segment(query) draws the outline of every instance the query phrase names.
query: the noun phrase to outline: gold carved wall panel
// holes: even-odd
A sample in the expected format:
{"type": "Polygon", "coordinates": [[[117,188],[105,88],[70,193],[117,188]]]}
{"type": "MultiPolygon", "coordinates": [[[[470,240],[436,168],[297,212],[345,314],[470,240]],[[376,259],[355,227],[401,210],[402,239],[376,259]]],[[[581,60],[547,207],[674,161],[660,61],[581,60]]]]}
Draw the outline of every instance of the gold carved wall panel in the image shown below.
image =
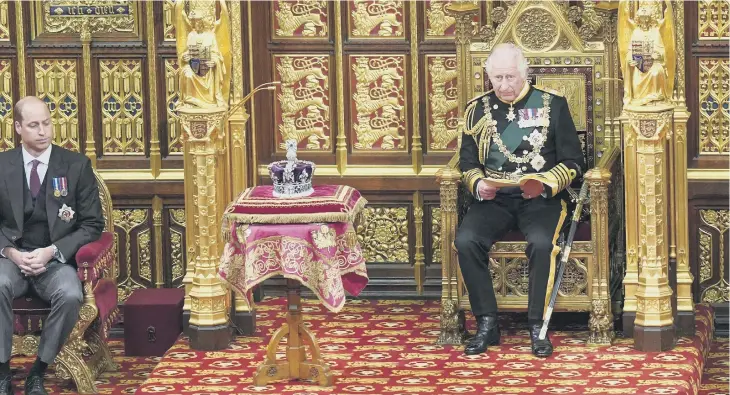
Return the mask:
{"type": "Polygon", "coordinates": [[[728,81],[730,81],[730,60],[726,58],[699,58],[699,65],[699,98],[700,120],[699,147],[700,155],[709,155],[726,154],[730,152],[728,144],[730,140],[730,118],[728,81]]]}
{"type": "Polygon", "coordinates": [[[700,40],[726,40],[730,39],[730,3],[726,0],[699,0],[698,5],[698,27],[700,40]]]}
{"type": "Polygon", "coordinates": [[[177,117],[175,108],[179,98],[178,94],[179,80],[178,78],[179,66],[177,58],[166,58],[164,61],[165,77],[165,101],[167,125],[167,137],[168,153],[180,155],[183,153],[183,144],[181,139],[182,131],[180,123],[177,117]]]}
{"type": "Polygon", "coordinates": [[[139,2],[128,0],[114,0],[106,2],[100,2],[96,0],[47,0],[33,3],[33,18],[35,25],[35,37],[44,34],[70,33],[77,34],[81,32],[83,24],[87,23],[89,31],[97,33],[101,36],[112,37],[121,33],[128,33],[136,36],[139,31],[139,2]],[[85,18],[79,18],[82,14],[85,18]]]}
{"type": "Polygon", "coordinates": [[[701,224],[699,230],[699,257],[701,300],[710,303],[727,303],[730,298],[730,285],[727,278],[726,270],[728,263],[727,240],[730,223],[729,211],[720,209],[700,209],[699,213],[701,224]],[[719,268],[715,273],[713,268],[719,268]],[[715,264],[716,260],[720,264],[715,264]]]}
{"type": "Polygon", "coordinates": [[[330,151],[332,146],[331,138],[330,95],[329,73],[330,69],[330,59],[328,55],[274,55],[275,79],[281,81],[280,91],[275,102],[275,111],[278,131],[276,141],[277,149],[283,151],[285,147],[284,141],[291,139],[297,140],[300,150],[317,151],[330,151]]]}
{"type": "Polygon", "coordinates": [[[350,81],[351,98],[350,105],[351,122],[354,134],[353,138],[355,150],[394,150],[405,151],[407,147],[407,117],[406,60],[404,55],[350,55],[350,62],[352,74],[350,81]]]}
{"type": "Polygon", "coordinates": [[[180,284],[185,274],[185,261],[186,257],[185,250],[185,229],[186,223],[185,210],[182,208],[169,209],[169,230],[170,240],[169,244],[170,248],[169,252],[171,265],[171,280],[173,284],[180,284]]]}
{"type": "Polygon", "coordinates": [[[397,0],[387,0],[383,1],[373,0],[355,0],[347,2],[348,8],[348,14],[349,32],[351,38],[365,39],[374,38],[390,38],[403,39],[405,27],[404,6],[404,2],[397,0]]]}
{"type": "Polygon", "coordinates": [[[10,41],[10,34],[9,11],[9,0],[0,0],[0,42],[6,41],[10,41]]]}
{"type": "Polygon", "coordinates": [[[329,35],[329,24],[328,1],[283,0],[279,0],[272,3],[274,17],[273,22],[273,38],[306,38],[307,40],[320,39],[327,39],[329,35]]]}
{"type": "Polygon", "coordinates": [[[119,303],[123,303],[135,289],[151,287],[152,269],[150,238],[151,227],[149,221],[151,209],[118,209],[114,208],[113,213],[115,228],[115,241],[117,254],[118,292],[119,303]]]}
{"type": "Polygon", "coordinates": [[[35,81],[35,95],[45,101],[49,108],[54,128],[54,143],[70,150],[80,151],[79,121],[78,117],[79,113],[77,61],[73,59],[34,59],[35,81]]]}
{"type": "Polygon", "coordinates": [[[175,41],[176,39],[174,21],[174,6],[175,0],[164,0],[163,5],[163,37],[164,41],[175,41]]]}
{"type": "Polygon", "coordinates": [[[426,2],[425,9],[426,18],[425,19],[425,35],[427,39],[431,38],[449,38],[455,34],[455,18],[446,14],[446,7],[453,2],[451,1],[430,0],[426,2]]]}
{"type": "Polygon", "coordinates": [[[13,83],[12,79],[13,73],[12,63],[10,59],[0,59],[0,152],[10,149],[15,147],[14,139],[16,134],[14,127],[13,109],[14,103],[12,86],[13,83]]]}
{"type": "Polygon", "coordinates": [[[144,105],[142,69],[142,60],[134,59],[105,59],[99,61],[99,67],[101,79],[101,96],[103,147],[104,155],[145,155],[144,105]]]}
{"type": "Polygon", "coordinates": [[[442,263],[441,250],[441,209],[438,207],[433,207],[431,210],[431,263],[442,263]]]}
{"type": "Polygon", "coordinates": [[[367,262],[409,263],[409,222],[408,207],[371,207],[365,209],[362,221],[357,227],[357,235],[367,262]]]}
{"type": "Polygon", "coordinates": [[[448,55],[426,55],[427,71],[427,111],[429,135],[429,145],[430,151],[452,151],[456,149],[458,138],[457,128],[459,111],[458,107],[457,86],[457,77],[458,73],[456,60],[456,56],[448,55]]]}

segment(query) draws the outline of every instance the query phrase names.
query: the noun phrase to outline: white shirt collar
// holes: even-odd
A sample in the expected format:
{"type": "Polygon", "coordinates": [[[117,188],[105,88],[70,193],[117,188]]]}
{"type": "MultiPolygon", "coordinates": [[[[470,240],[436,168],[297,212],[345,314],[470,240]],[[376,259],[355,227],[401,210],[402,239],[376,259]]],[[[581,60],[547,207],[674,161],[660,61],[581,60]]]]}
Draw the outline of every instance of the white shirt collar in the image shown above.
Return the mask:
{"type": "Polygon", "coordinates": [[[44,165],[48,166],[50,160],[51,152],[53,145],[52,143],[40,156],[34,157],[26,150],[24,146],[22,146],[22,152],[24,165],[27,167],[33,160],[37,160],[44,165]]]}

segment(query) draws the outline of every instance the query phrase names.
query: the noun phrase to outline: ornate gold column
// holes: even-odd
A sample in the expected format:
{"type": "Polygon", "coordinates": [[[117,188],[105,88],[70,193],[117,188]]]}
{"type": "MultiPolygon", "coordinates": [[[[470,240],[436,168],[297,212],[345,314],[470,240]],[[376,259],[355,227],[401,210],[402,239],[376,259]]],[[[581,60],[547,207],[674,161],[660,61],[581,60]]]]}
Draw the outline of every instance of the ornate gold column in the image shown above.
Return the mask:
{"type": "Polygon", "coordinates": [[[626,337],[633,337],[634,325],[636,316],[637,306],[636,294],[639,280],[638,251],[638,209],[639,205],[636,175],[634,171],[636,167],[636,135],[630,131],[629,118],[623,113],[620,119],[623,130],[624,142],[623,146],[624,154],[624,191],[625,213],[626,251],[626,269],[623,281],[624,294],[623,319],[623,332],[626,337]]]}
{"type": "Polygon", "coordinates": [[[190,304],[190,314],[188,332],[192,349],[215,350],[226,348],[230,342],[231,334],[227,318],[228,293],[216,274],[222,248],[220,237],[220,220],[222,213],[219,201],[218,186],[225,184],[225,172],[219,171],[218,166],[222,165],[220,149],[224,147],[225,132],[221,128],[221,123],[227,115],[227,108],[213,109],[209,108],[201,109],[183,106],[178,110],[186,144],[186,155],[190,154],[191,172],[196,188],[194,211],[197,215],[197,221],[188,221],[188,226],[195,228],[194,244],[197,251],[189,294],[190,304]]]}
{"type": "MultiPolygon", "coordinates": [[[[86,139],[85,154],[90,160],[94,168],[96,168],[97,158],[95,150],[95,145],[93,132],[94,128],[93,124],[94,106],[94,102],[92,92],[92,83],[84,83],[85,115],[86,139]]],[[[92,72],[91,69],[91,32],[88,18],[85,18],[81,26],[80,38],[82,43],[82,51],[84,78],[90,82],[92,72]]]]}
{"type": "Polygon", "coordinates": [[[671,300],[673,292],[669,284],[669,273],[668,189],[669,176],[668,169],[667,140],[671,138],[673,106],[659,104],[655,106],[626,106],[625,110],[629,123],[629,130],[623,131],[635,135],[636,149],[636,168],[626,168],[627,172],[635,173],[638,180],[638,194],[631,197],[639,203],[639,217],[632,218],[638,223],[638,238],[640,242],[638,250],[639,267],[638,284],[636,292],[637,307],[634,330],[635,348],[644,351],[663,351],[673,348],[675,337],[671,300]]]}
{"type": "MultiPolygon", "coordinates": [[[[448,165],[437,172],[436,177],[440,184],[441,228],[442,235],[449,234],[453,237],[442,237],[442,277],[441,326],[441,332],[437,341],[438,344],[461,344],[464,339],[464,332],[465,321],[464,314],[459,305],[459,295],[457,278],[458,270],[456,252],[447,240],[454,240],[458,220],[457,211],[457,193],[460,174],[453,159],[448,165]]],[[[480,11],[479,5],[471,2],[454,2],[446,7],[447,14],[455,18],[456,51],[457,65],[458,107],[460,123],[458,128],[459,132],[458,146],[461,144],[461,131],[463,127],[463,115],[466,104],[469,99],[468,81],[470,77],[467,73],[468,65],[464,64],[472,38],[472,20],[480,11]]]]}

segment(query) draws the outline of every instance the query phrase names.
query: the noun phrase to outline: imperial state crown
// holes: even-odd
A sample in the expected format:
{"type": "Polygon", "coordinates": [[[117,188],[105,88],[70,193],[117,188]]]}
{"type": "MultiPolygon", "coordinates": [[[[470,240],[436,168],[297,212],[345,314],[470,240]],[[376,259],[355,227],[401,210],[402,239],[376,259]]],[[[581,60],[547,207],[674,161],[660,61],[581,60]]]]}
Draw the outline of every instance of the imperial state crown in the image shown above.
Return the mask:
{"type": "Polygon", "coordinates": [[[270,163],[268,167],[270,175],[274,185],[273,193],[274,197],[289,198],[308,196],[314,192],[312,185],[313,174],[316,167],[314,163],[310,161],[298,160],[296,156],[297,144],[296,140],[286,140],[287,159],[270,163]]]}

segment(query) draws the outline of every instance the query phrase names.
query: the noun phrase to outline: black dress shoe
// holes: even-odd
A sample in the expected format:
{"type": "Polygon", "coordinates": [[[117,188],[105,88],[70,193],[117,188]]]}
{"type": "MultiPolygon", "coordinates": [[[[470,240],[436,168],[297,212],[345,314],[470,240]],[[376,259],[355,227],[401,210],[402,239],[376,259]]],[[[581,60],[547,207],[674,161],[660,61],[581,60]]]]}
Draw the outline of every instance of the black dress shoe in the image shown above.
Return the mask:
{"type": "Polygon", "coordinates": [[[14,395],[14,392],[11,381],[12,377],[11,375],[8,375],[0,379],[0,395],[14,395]]]}
{"type": "Polygon", "coordinates": [[[25,395],[48,395],[44,387],[44,379],[42,375],[32,374],[27,377],[25,384],[25,395]]]}
{"type": "Polygon", "coordinates": [[[540,331],[542,327],[542,323],[538,324],[534,324],[530,325],[530,332],[531,346],[532,352],[535,356],[544,358],[552,355],[553,347],[550,341],[548,333],[546,334],[545,339],[539,339],[540,331]]]}
{"type": "Polygon", "coordinates": [[[480,354],[486,351],[489,345],[498,345],[500,341],[500,331],[497,317],[483,316],[477,316],[477,332],[475,336],[467,342],[464,352],[467,355],[475,355],[480,354]]]}

